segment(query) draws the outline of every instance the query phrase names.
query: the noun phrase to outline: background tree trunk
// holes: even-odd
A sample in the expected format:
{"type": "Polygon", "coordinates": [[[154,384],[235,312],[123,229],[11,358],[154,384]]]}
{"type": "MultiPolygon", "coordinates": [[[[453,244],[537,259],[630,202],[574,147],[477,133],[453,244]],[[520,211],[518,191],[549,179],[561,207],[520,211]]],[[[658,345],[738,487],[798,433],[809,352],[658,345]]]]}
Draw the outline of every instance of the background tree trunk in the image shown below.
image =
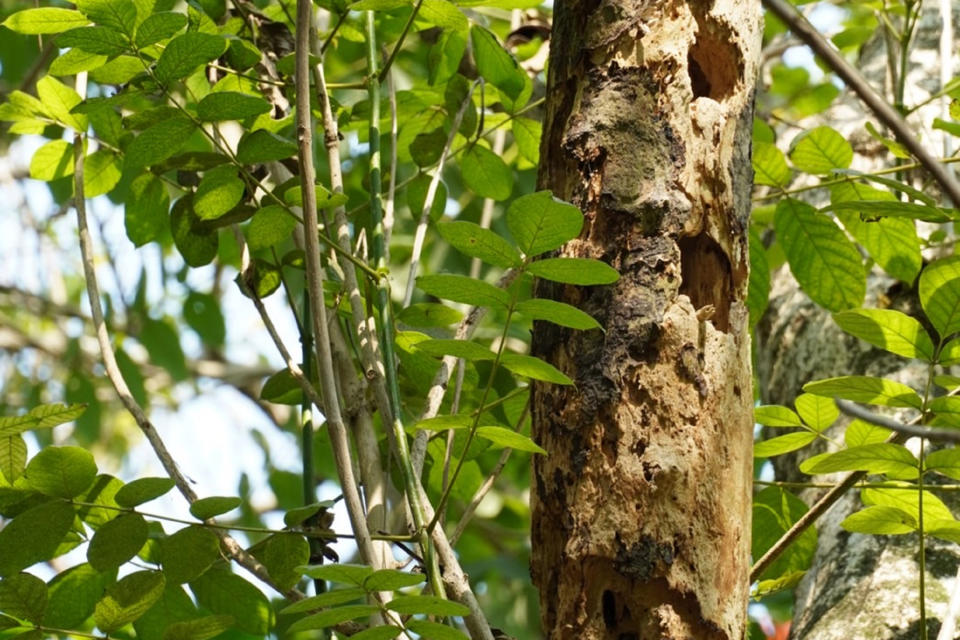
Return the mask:
{"type": "Polygon", "coordinates": [[[751,187],[750,146],[753,95],[761,33],[760,2],[745,0],[639,2],[569,0],[555,6],[539,184],[581,208],[587,218],[580,238],[561,249],[561,255],[604,259],[622,274],[616,285],[591,288],[538,284],[538,295],[575,304],[597,317],[606,332],[572,332],[538,322],[532,349],[574,378],[576,387],[534,386],[533,436],[550,454],[536,459],[533,478],[532,575],[540,591],[543,629],[549,639],[742,638],[746,613],[752,466],[752,402],[746,298],[748,269],[747,234],[751,187]]]}

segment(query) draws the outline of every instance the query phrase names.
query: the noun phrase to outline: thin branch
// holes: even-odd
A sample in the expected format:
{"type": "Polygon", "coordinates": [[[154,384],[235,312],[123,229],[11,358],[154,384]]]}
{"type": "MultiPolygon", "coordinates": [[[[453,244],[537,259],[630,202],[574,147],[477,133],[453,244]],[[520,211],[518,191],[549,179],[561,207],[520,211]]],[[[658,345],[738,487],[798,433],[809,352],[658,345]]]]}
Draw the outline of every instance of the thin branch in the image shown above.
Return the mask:
{"type": "Polygon", "coordinates": [[[417,0],[412,12],[405,24],[398,40],[395,45],[382,70],[377,74],[372,74],[369,82],[382,82],[391,69],[392,65],[396,58],[414,21],[418,14],[424,0],[417,0]]]}
{"type": "Polygon", "coordinates": [[[787,0],[762,0],[765,7],[777,16],[858,95],[884,125],[892,131],[900,143],[904,145],[933,177],[956,207],[960,207],[960,183],[925,148],[899,113],[865,81],[861,74],[848,63],[830,44],[787,0]]]}
{"type": "Polygon", "coordinates": [[[307,279],[310,296],[311,317],[318,361],[320,383],[324,401],[322,409],[326,417],[335,459],[352,527],[357,537],[358,550],[363,561],[369,564],[373,562],[374,552],[352,466],[350,450],[341,414],[330,344],[323,290],[323,269],[320,263],[320,248],[317,230],[318,224],[312,142],[313,130],[310,102],[310,51],[313,5],[311,0],[297,0],[296,49],[295,83],[296,87],[296,125],[303,204],[303,221],[307,279]]]}
{"type": "Polygon", "coordinates": [[[929,427],[912,424],[905,424],[887,417],[872,413],[853,403],[838,399],[834,401],[842,412],[850,416],[877,426],[880,426],[908,437],[919,437],[941,442],[960,443],[960,430],[929,427]]]}
{"type": "Polygon", "coordinates": [[[395,216],[398,152],[397,142],[398,138],[398,110],[395,84],[392,73],[386,73],[386,86],[389,98],[390,116],[390,166],[388,187],[386,196],[384,200],[383,228],[384,242],[384,260],[389,264],[389,252],[390,242],[395,221],[395,216]]]}
{"type": "MultiPolygon", "coordinates": [[[[88,225],[84,187],[84,164],[85,156],[83,140],[84,134],[78,131],[74,136],[74,173],[75,205],[84,276],[96,337],[99,344],[106,373],[121,401],[141,429],[165,470],[183,496],[192,504],[198,498],[189,482],[180,471],[162,439],[142,408],[134,398],[121,373],[112,348],[103,315],[99,288],[94,265],[94,248],[88,225]]],[[[257,578],[291,600],[297,600],[305,597],[296,589],[283,589],[275,584],[264,566],[225,531],[219,531],[218,535],[224,548],[230,556],[257,578]]],[[[83,72],[77,74],[76,85],[77,93],[85,98],[87,74],[83,72]]]]}

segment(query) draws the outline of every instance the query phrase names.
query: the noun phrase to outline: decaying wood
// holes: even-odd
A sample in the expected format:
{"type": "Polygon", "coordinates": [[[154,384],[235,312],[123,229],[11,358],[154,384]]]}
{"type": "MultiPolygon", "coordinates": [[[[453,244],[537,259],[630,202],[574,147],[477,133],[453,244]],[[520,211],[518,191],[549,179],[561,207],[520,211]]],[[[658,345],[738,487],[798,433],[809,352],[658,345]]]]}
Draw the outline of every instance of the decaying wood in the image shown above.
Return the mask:
{"type": "Polygon", "coordinates": [[[576,332],[538,322],[534,334],[534,351],[574,378],[576,386],[536,385],[533,397],[534,437],[550,453],[535,460],[533,486],[532,573],[540,592],[544,633],[550,639],[740,639],[746,616],[752,458],[751,377],[745,301],[748,270],[747,235],[751,173],[749,160],[753,89],[760,52],[760,3],[744,0],[701,2],[630,0],[558,1],[551,48],[540,185],[581,208],[587,218],[581,237],[562,248],[560,255],[602,259],[622,274],[616,285],[586,288],[538,283],[538,295],[571,303],[594,315],[606,331],[576,332]]]}

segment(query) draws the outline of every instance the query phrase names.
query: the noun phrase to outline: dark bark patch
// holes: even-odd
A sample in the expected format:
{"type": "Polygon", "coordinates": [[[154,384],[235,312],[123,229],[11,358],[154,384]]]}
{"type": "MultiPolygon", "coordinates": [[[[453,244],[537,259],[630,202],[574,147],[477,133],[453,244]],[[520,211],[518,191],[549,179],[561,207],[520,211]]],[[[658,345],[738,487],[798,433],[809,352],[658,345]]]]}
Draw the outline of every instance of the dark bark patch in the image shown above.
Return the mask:
{"type": "Polygon", "coordinates": [[[642,582],[646,582],[656,575],[662,575],[664,569],[673,563],[674,553],[672,545],[659,543],[654,539],[647,535],[642,536],[639,541],[634,543],[628,547],[619,539],[619,533],[617,540],[619,546],[614,563],[615,569],[623,576],[642,582]]]}
{"type": "Polygon", "coordinates": [[[616,629],[617,623],[616,601],[613,592],[609,590],[604,590],[602,596],[601,601],[602,613],[605,625],[608,630],[616,629]]]}

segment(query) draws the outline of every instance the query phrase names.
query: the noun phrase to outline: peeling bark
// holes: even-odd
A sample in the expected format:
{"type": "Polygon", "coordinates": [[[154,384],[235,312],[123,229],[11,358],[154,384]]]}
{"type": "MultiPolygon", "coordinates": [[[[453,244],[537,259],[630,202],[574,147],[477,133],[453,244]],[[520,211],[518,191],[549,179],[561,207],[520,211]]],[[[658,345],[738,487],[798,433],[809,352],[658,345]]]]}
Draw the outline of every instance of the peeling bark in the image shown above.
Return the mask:
{"type": "Polygon", "coordinates": [[[583,234],[560,250],[559,255],[602,259],[622,275],[614,286],[585,288],[538,282],[538,295],[577,305],[596,317],[606,331],[576,332],[537,322],[532,349],[576,380],[574,388],[536,384],[533,393],[534,438],[550,453],[535,460],[533,484],[532,575],[540,591],[543,629],[548,639],[737,639],[743,636],[747,604],[752,462],[751,377],[745,301],[748,275],[747,228],[751,184],[750,149],[753,92],[759,52],[761,23],[759,2],[740,0],[650,2],[646,0],[569,0],[556,3],[539,186],[580,207],[586,217],[583,234]]]}

